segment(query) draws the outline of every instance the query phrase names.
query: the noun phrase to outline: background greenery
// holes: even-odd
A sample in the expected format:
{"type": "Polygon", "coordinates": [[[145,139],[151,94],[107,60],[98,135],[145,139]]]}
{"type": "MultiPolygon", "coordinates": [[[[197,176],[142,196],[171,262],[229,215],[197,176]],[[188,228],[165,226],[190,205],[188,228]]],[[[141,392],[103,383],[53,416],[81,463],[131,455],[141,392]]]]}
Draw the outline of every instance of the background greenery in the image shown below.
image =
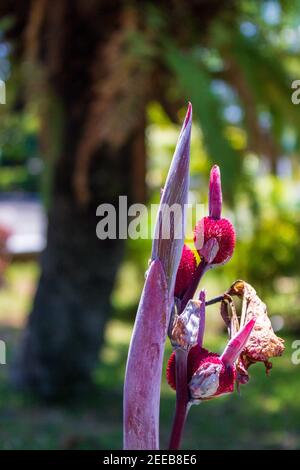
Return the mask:
{"type": "MultiPolygon", "coordinates": [[[[122,387],[127,350],[131,332],[131,322],[112,319],[108,325],[106,333],[106,343],[101,353],[101,360],[94,376],[94,389],[82,400],[71,400],[67,403],[48,406],[29,395],[20,394],[12,390],[7,381],[7,367],[0,367],[0,417],[2,425],[0,432],[0,449],[119,449],[122,444],[122,387]]],[[[241,393],[204,403],[192,409],[187,422],[183,448],[192,449],[292,449],[300,447],[299,424],[300,420],[299,397],[299,367],[291,364],[292,343],[295,338],[293,334],[283,331],[282,335],[286,342],[286,351],[283,357],[273,361],[273,370],[268,378],[265,374],[263,365],[258,364],[251,369],[251,380],[248,386],[242,387],[241,393]]],[[[31,262],[27,264],[17,263],[9,268],[6,291],[1,291],[0,300],[2,308],[1,317],[1,337],[8,343],[8,362],[10,361],[29,302],[37,273],[36,264],[31,262]]],[[[166,448],[173,413],[175,394],[167,385],[163,376],[161,408],[161,426],[162,447],[166,448]]],[[[209,327],[205,339],[206,346],[215,351],[221,351],[226,341],[225,335],[220,333],[211,318],[217,314],[211,306],[208,312],[209,327]]],[[[205,283],[211,293],[216,287],[205,283]]],[[[168,345],[165,360],[171,351],[168,345]]]]}
{"type": "MultiPolygon", "coordinates": [[[[228,265],[208,273],[201,284],[207,289],[209,298],[222,293],[236,279],[241,278],[253,284],[282,329],[279,333],[286,341],[286,351],[283,357],[275,360],[270,376],[266,377],[262,365],[251,368],[251,381],[240,393],[209,402],[193,409],[188,420],[183,448],[260,448],[283,449],[300,448],[300,367],[291,363],[292,342],[300,335],[300,278],[299,274],[300,254],[300,177],[299,150],[300,106],[291,104],[291,82],[300,77],[300,17],[299,2],[271,1],[264,2],[242,1],[231,23],[221,17],[212,23],[205,43],[194,42],[182,49],[167,35],[165,18],[156,7],[149,8],[148,21],[153,34],[132,35],[130,52],[142,62],[161,60],[173,73],[173,81],[169,89],[170,101],[182,100],[182,96],[192,101],[195,115],[191,152],[191,199],[206,204],[208,174],[212,163],[220,163],[225,197],[224,214],[233,221],[237,231],[237,246],[232,260],[228,265]],[[226,63],[231,63],[235,73],[227,75],[226,63]],[[161,37],[159,46],[153,37],[161,37]],[[241,72],[246,84],[239,79],[241,72]]],[[[10,387],[7,367],[0,367],[0,449],[83,448],[120,448],[122,437],[122,386],[129,339],[150,251],[150,241],[130,240],[127,244],[125,258],[120,268],[112,298],[113,313],[106,330],[106,340],[94,378],[95,385],[88,398],[61,404],[44,405],[31,396],[17,392],[10,387]]],[[[38,148],[37,139],[40,124],[34,106],[18,107],[18,95],[8,99],[15,106],[0,107],[0,184],[2,191],[36,192],[46,201],[48,168],[38,148]]],[[[30,309],[39,269],[36,259],[22,262],[15,260],[6,272],[6,284],[0,292],[0,338],[7,342],[9,364],[30,309]]],[[[147,184],[149,203],[158,201],[160,188],[163,186],[179,131],[158,101],[154,100],[147,105],[147,184]]],[[[206,345],[216,351],[221,351],[226,339],[216,307],[209,307],[206,345]]],[[[167,386],[163,377],[161,412],[162,430],[162,445],[166,447],[174,405],[174,393],[167,386]]],[[[0,38],[0,77],[18,83],[18,69],[11,66],[9,46],[0,38]]],[[[180,105],[176,114],[178,121],[182,119],[184,108],[180,105]]]]}

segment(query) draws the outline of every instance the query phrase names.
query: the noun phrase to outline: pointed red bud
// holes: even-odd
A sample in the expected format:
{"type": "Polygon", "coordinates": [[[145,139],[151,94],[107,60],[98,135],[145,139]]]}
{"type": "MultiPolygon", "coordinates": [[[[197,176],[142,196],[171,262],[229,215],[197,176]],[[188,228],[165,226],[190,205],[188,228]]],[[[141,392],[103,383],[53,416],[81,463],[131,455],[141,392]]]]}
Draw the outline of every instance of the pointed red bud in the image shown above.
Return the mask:
{"type": "Polygon", "coordinates": [[[222,203],[222,196],[221,179],[220,170],[218,166],[214,165],[211,170],[210,174],[209,193],[209,217],[216,219],[221,219],[222,203]]]}
{"type": "Polygon", "coordinates": [[[248,340],[254,326],[256,319],[251,319],[229,342],[221,356],[221,358],[225,365],[233,365],[238,358],[245,346],[248,340]]]}

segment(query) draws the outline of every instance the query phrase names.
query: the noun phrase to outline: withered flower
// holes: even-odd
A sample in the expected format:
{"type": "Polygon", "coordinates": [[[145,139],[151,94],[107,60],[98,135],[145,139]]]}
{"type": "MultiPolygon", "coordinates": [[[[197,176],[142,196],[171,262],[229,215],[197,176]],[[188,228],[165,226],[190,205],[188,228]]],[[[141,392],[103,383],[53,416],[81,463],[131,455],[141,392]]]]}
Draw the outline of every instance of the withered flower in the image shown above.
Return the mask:
{"type": "Polygon", "coordinates": [[[237,380],[241,383],[246,383],[249,379],[247,371],[251,364],[262,361],[265,365],[267,374],[272,367],[272,363],[269,360],[273,357],[281,356],[284,350],[284,340],[280,338],[275,334],[270,321],[265,303],[260,299],[255,290],[251,285],[242,280],[239,280],[234,282],[225,294],[221,307],[221,314],[227,326],[232,329],[242,328],[249,320],[253,319],[257,320],[247,343],[240,355],[237,365],[237,380]],[[236,296],[242,299],[242,308],[240,322],[238,322],[232,298],[232,296],[236,296]]]}

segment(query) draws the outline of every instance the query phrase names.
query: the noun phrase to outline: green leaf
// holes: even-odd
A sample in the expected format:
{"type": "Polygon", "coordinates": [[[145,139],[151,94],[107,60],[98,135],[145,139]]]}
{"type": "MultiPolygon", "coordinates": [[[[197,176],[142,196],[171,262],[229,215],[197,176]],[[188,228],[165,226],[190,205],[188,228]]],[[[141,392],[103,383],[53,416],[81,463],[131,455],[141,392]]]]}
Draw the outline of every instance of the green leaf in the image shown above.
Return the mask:
{"type": "Polygon", "coordinates": [[[228,200],[232,198],[232,188],[239,175],[241,160],[239,153],[233,149],[226,137],[225,126],[221,116],[222,109],[221,104],[210,88],[211,80],[208,74],[191,52],[185,53],[181,51],[172,45],[168,44],[166,48],[166,60],[167,64],[176,77],[181,92],[192,102],[195,115],[198,119],[204,136],[204,141],[212,163],[216,163],[221,167],[222,173],[222,180],[225,196],[228,200]]]}

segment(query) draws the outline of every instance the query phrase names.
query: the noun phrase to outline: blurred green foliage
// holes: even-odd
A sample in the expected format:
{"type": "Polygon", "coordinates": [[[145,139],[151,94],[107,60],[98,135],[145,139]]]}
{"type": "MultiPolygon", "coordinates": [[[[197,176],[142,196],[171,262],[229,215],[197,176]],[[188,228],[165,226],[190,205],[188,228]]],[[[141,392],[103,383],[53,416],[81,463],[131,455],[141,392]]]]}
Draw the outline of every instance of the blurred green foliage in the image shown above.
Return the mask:
{"type": "MultiPolygon", "coordinates": [[[[207,185],[210,166],[214,163],[220,164],[225,198],[224,214],[234,222],[237,232],[237,245],[233,259],[224,267],[214,271],[209,282],[219,285],[220,290],[227,288],[236,278],[242,278],[253,284],[270,308],[271,314],[285,315],[290,323],[299,328],[300,248],[299,242],[300,224],[300,175],[299,152],[300,107],[291,102],[291,82],[300,76],[299,46],[300,42],[299,23],[300,15],[299,2],[254,2],[246,0],[238,3],[238,13],[225,12],[211,26],[199,44],[193,36],[192,29],[184,47],[168,34],[167,21],[158,8],[151,7],[148,12],[149,28],[157,34],[149,34],[148,61],[159,57],[172,72],[173,80],[169,90],[169,99],[181,101],[183,96],[193,102],[194,118],[193,137],[191,151],[191,201],[207,204],[207,185]]],[[[147,139],[149,156],[147,178],[151,202],[158,202],[160,188],[164,183],[179,129],[169,119],[158,102],[149,105],[147,139]]],[[[141,279],[150,251],[149,242],[129,241],[127,263],[134,262],[141,279]]],[[[181,109],[179,122],[185,112],[181,109]]]]}
{"type": "MultiPolygon", "coordinates": [[[[8,379],[9,369],[5,366],[0,366],[0,419],[2,424],[0,430],[0,449],[120,449],[122,441],[122,406],[123,380],[129,342],[133,325],[114,319],[107,324],[105,345],[101,352],[101,359],[94,373],[94,386],[85,398],[72,399],[67,403],[54,403],[46,405],[29,394],[20,393],[12,389],[8,379]]],[[[223,397],[193,407],[189,415],[183,441],[182,449],[300,449],[299,421],[300,417],[299,398],[299,366],[291,363],[291,355],[295,350],[292,345],[295,338],[285,330],[279,333],[285,338],[286,350],[284,356],[273,360],[273,368],[269,376],[265,375],[264,366],[258,363],[250,368],[251,379],[248,385],[242,386],[241,393],[223,397]]],[[[0,338],[7,344],[7,364],[11,363],[16,346],[19,341],[38,273],[38,265],[34,262],[18,263],[11,264],[7,272],[5,289],[0,292],[0,338]]],[[[161,407],[161,440],[163,449],[167,447],[175,400],[175,392],[169,388],[163,373],[161,407]]],[[[210,306],[207,312],[207,326],[204,340],[206,348],[221,353],[227,341],[227,337],[218,331],[221,323],[215,306],[210,306]]],[[[125,263],[120,281],[119,300],[121,306],[132,301],[132,295],[139,296],[138,288],[135,284],[137,274],[125,263]]],[[[225,266],[216,280],[214,271],[209,272],[206,282],[209,296],[217,295],[220,285],[226,284],[225,266]]],[[[171,350],[168,342],[164,362],[164,370],[171,350]]]]}
{"type": "MultiPolygon", "coordinates": [[[[220,164],[225,198],[224,214],[234,222],[237,232],[237,246],[231,263],[209,274],[210,284],[216,284],[216,290],[228,288],[235,279],[242,278],[253,284],[261,296],[267,301],[272,313],[293,317],[294,322],[299,313],[300,261],[299,235],[300,231],[300,175],[299,152],[300,107],[291,103],[292,81],[300,77],[300,33],[299,26],[300,14],[299,1],[292,2],[271,0],[264,2],[241,0],[233,10],[225,10],[211,23],[207,31],[196,31],[193,17],[186,26],[186,36],[183,40],[168,30],[168,19],[158,5],[150,4],[145,12],[146,29],[133,31],[129,38],[129,53],[138,57],[140,66],[146,70],[152,70],[151,64],[160,64],[162,73],[167,70],[169,75],[165,99],[175,111],[171,117],[163,103],[155,101],[148,103],[146,137],[148,155],[146,180],[150,204],[159,202],[160,190],[165,181],[187,100],[193,103],[194,121],[191,151],[191,201],[206,204],[209,169],[214,162],[220,164]]],[[[40,173],[42,166],[37,143],[37,136],[40,125],[34,105],[25,108],[19,95],[20,73],[19,67],[12,67],[13,74],[8,70],[9,83],[7,105],[0,107],[0,186],[3,191],[17,190],[44,191],[51,172],[49,163],[44,158],[44,172],[41,180],[40,173]]],[[[115,313],[124,318],[133,318],[151,248],[151,240],[128,240],[126,257],[119,274],[112,300],[115,313]]],[[[9,60],[10,51],[4,47],[2,60],[9,60]]],[[[54,125],[59,128],[60,122],[53,118],[54,125]]],[[[0,35],[0,46],[6,46],[0,35]]],[[[189,12],[185,12],[187,22],[189,12]]]]}
{"type": "Polygon", "coordinates": [[[24,97],[25,89],[22,80],[22,72],[20,64],[12,63],[11,53],[12,47],[4,38],[4,33],[10,26],[12,22],[12,18],[8,17],[1,20],[0,25],[0,79],[6,81],[6,102],[0,106],[0,191],[22,191],[37,192],[41,189],[40,180],[40,176],[42,169],[42,161],[38,145],[38,140],[39,122],[36,111],[33,105],[29,106],[25,106],[24,97]]]}
{"type": "MultiPolygon", "coordinates": [[[[300,74],[299,49],[299,29],[295,18],[299,18],[298,2],[275,1],[257,2],[244,0],[237,3],[233,11],[229,8],[218,15],[206,32],[197,31],[197,22],[193,17],[189,18],[187,9],[185,21],[190,20],[185,38],[174,35],[168,29],[168,19],[158,7],[151,6],[148,11],[148,34],[140,37],[145,51],[144,60],[160,61],[173,74],[166,99],[181,103],[183,97],[193,103],[195,119],[199,122],[205,150],[209,160],[219,164],[222,168],[224,192],[228,203],[233,206],[238,196],[237,187],[243,185],[243,161],[248,152],[256,152],[272,173],[276,174],[279,160],[283,155],[295,160],[295,156],[299,151],[300,108],[291,102],[291,83],[300,74]],[[244,133],[244,142],[242,146],[236,138],[238,133],[244,133]],[[148,47],[144,46],[148,40],[148,47]]],[[[139,41],[133,41],[131,53],[142,54],[141,48],[136,45],[139,41]]],[[[299,163],[294,162],[299,174],[299,163]]]]}
{"type": "MultiPolygon", "coordinates": [[[[286,339],[287,351],[283,357],[275,360],[270,377],[266,378],[261,364],[252,368],[250,384],[242,389],[241,397],[231,396],[195,407],[188,419],[183,448],[229,449],[254,448],[286,449],[300,448],[299,421],[299,378],[297,367],[291,363],[292,331],[299,331],[300,279],[299,271],[300,259],[300,176],[299,153],[300,106],[291,104],[291,82],[300,78],[300,2],[241,0],[232,15],[230,11],[216,20],[200,39],[194,31],[183,46],[167,33],[167,20],[157,6],[151,5],[147,13],[148,34],[134,34],[131,38],[131,52],[139,56],[141,67],[147,68],[152,60],[161,63],[171,74],[166,100],[174,105],[177,124],[172,122],[162,105],[156,101],[148,103],[146,137],[148,155],[146,180],[149,196],[149,204],[158,202],[161,188],[164,184],[184,112],[183,101],[192,100],[194,109],[194,122],[191,149],[191,201],[207,205],[207,186],[210,167],[214,162],[221,166],[225,197],[224,214],[233,221],[237,231],[237,244],[233,258],[227,265],[209,272],[202,282],[210,298],[223,292],[235,279],[242,278],[251,283],[266,303],[271,314],[284,316],[286,329],[279,334],[286,339]]],[[[0,409],[0,444],[2,449],[120,448],[122,436],[122,387],[131,326],[125,322],[134,318],[151,249],[151,240],[128,240],[126,255],[118,275],[112,301],[115,319],[109,323],[100,363],[95,372],[96,388],[85,402],[45,408],[30,397],[18,394],[9,387],[6,368],[0,368],[0,402],[6,405],[0,409]]],[[[0,190],[40,191],[47,178],[40,179],[41,159],[37,144],[39,125],[35,109],[26,107],[17,92],[18,70],[15,78],[5,69],[7,56],[0,60],[0,75],[3,68],[10,83],[6,106],[0,105],[0,190]]],[[[18,339],[17,329],[23,326],[25,311],[29,310],[37,274],[36,263],[11,265],[8,271],[5,289],[0,292],[1,323],[12,326],[1,329],[1,337],[8,343],[8,362],[18,339]]],[[[208,310],[208,333],[204,344],[216,351],[222,350],[225,339],[220,332],[222,325],[216,305],[208,310]]],[[[163,379],[161,415],[162,425],[161,431],[163,447],[166,447],[174,406],[174,394],[163,379]]],[[[52,125],[59,128],[60,122],[54,118],[52,125]]],[[[185,30],[190,33],[189,23],[185,30]]]]}
{"type": "Polygon", "coordinates": [[[8,86],[7,105],[0,105],[0,117],[1,121],[0,132],[0,191],[21,191],[38,192],[40,189],[40,176],[42,168],[42,162],[38,146],[38,135],[39,123],[35,114],[28,110],[15,109],[11,106],[11,102],[15,103],[16,97],[12,97],[15,85],[13,81],[12,86],[12,94],[8,86]]]}
{"type": "MultiPolygon", "coordinates": [[[[228,288],[234,280],[241,278],[254,285],[258,293],[268,305],[271,315],[282,315],[287,317],[287,323],[294,328],[299,328],[299,301],[300,279],[299,275],[300,249],[299,239],[300,227],[299,197],[298,193],[299,185],[297,173],[282,177],[262,170],[262,163],[258,155],[249,152],[244,158],[241,173],[241,183],[236,187],[234,208],[225,204],[223,213],[233,221],[237,234],[237,242],[234,256],[228,264],[211,272],[203,279],[202,284],[214,295],[218,295],[228,288]]],[[[164,183],[178,133],[178,127],[170,122],[159,105],[154,102],[149,108],[148,118],[149,122],[147,136],[149,159],[148,164],[147,181],[151,191],[150,203],[157,203],[159,199],[159,190],[164,183]]],[[[133,319],[143,280],[143,274],[146,268],[151,248],[151,240],[128,240],[126,261],[121,269],[113,299],[114,308],[119,317],[133,319]]],[[[203,143],[201,128],[195,124],[191,144],[191,186],[190,197],[191,201],[204,204],[207,212],[208,175],[211,163],[203,143]]],[[[233,137],[243,145],[244,137],[237,128],[231,127],[233,137]]]]}
{"type": "MultiPolygon", "coordinates": [[[[95,386],[85,400],[72,401],[63,405],[54,403],[46,407],[28,395],[21,395],[12,390],[7,381],[6,368],[0,367],[0,400],[5,406],[0,407],[0,417],[2,425],[0,431],[0,449],[120,449],[122,444],[122,394],[124,371],[131,328],[122,322],[114,321],[108,325],[106,345],[101,354],[101,360],[95,372],[95,386]]],[[[242,387],[241,393],[215,399],[193,407],[187,420],[182,449],[300,449],[299,421],[300,417],[298,404],[299,384],[297,367],[290,362],[292,339],[287,336],[286,341],[287,351],[284,357],[274,360],[274,366],[270,376],[266,376],[262,364],[251,367],[251,379],[248,385],[242,387]]],[[[175,394],[168,386],[163,373],[161,405],[161,448],[166,449],[168,441],[170,426],[174,410],[175,394]]],[[[205,338],[206,345],[213,350],[217,351],[221,350],[226,338],[214,334],[205,338]]],[[[7,342],[9,358],[17,339],[16,330],[1,330],[1,337],[7,342]]],[[[164,367],[170,352],[168,348],[165,358],[164,367]]]]}

